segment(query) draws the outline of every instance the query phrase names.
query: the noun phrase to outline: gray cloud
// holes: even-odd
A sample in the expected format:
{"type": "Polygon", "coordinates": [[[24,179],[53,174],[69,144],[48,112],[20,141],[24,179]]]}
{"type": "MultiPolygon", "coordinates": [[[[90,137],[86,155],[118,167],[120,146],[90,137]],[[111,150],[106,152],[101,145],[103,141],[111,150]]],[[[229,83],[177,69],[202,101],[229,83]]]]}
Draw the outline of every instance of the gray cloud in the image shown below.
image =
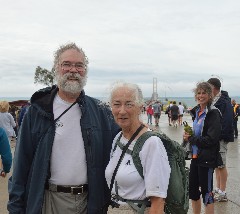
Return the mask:
{"type": "Polygon", "coordinates": [[[44,86],[33,84],[35,68],[39,66],[51,70],[54,50],[60,45],[72,40],[84,48],[90,60],[90,68],[88,82],[86,89],[87,93],[92,96],[103,96],[107,91],[110,84],[117,80],[125,80],[138,83],[146,96],[151,96],[152,90],[152,81],[155,76],[158,80],[158,89],[161,96],[168,94],[168,96],[192,96],[192,89],[199,80],[206,80],[213,75],[221,77],[224,89],[229,91],[230,95],[239,95],[238,84],[240,78],[239,69],[240,44],[239,40],[240,34],[240,2],[236,0],[230,1],[221,0],[203,1],[184,1],[142,0],[120,1],[104,0],[80,1],[76,0],[68,1],[45,0],[37,1],[24,0],[11,3],[2,1],[0,11],[0,62],[1,66],[0,73],[0,88],[1,96],[29,96],[36,90],[44,86]]]}

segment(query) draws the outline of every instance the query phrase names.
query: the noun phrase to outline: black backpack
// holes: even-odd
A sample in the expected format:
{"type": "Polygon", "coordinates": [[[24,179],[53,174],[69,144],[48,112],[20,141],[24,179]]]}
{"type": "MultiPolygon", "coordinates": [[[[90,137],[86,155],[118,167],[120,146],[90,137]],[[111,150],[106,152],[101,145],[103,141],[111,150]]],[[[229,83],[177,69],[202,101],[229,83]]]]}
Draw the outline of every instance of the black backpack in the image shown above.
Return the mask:
{"type": "MultiPolygon", "coordinates": [[[[167,197],[165,201],[165,214],[187,214],[189,206],[188,181],[189,174],[189,170],[186,166],[185,157],[185,152],[179,143],[172,140],[163,133],[159,133],[151,131],[148,131],[141,135],[137,140],[134,146],[133,150],[127,150],[126,153],[132,155],[133,161],[136,168],[142,178],[144,178],[143,173],[143,169],[139,155],[140,150],[141,151],[142,147],[146,140],[152,136],[156,136],[160,138],[167,152],[169,162],[171,169],[169,184],[167,193],[167,197]]],[[[115,145],[114,151],[118,145],[123,150],[123,146],[120,142],[121,134],[115,145]]]]}

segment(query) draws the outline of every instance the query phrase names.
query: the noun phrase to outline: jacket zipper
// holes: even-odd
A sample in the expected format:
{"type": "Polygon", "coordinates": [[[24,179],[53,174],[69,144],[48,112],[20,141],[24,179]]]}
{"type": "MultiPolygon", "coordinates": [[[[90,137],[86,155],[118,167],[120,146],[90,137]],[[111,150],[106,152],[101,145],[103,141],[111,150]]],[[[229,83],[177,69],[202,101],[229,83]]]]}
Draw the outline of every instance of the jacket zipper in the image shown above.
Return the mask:
{"type": "Polygon", "coordinates": [[[87,129],[87,145],[89,158],[91,161],[92,163],[93,159],[92,153],[91,140],[91,134],[92,130],[91,129],[87,129]]]}

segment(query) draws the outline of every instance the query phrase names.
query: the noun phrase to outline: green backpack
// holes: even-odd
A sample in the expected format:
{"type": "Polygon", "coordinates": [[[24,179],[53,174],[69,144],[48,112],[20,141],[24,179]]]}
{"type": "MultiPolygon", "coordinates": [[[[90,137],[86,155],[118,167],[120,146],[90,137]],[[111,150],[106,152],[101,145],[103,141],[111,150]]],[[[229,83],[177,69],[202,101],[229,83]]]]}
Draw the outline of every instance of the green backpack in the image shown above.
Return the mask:
{"type": "MultiPolygon", "coordinates": [[[[138,138],[136,143],[132,151],[128,149],[126,152],[132,156],[134,164],[141,177],[144,178],[143,173],[143,169],[139,155],[143,145],[148,138],[152,136],[156,136],[160,138],[166,150],[168,157],[169,162],[171,169],[169,184],[167,193],[167,197],[165,201],[165,214],[187,214],[189,206],[188,182],[189,170],[186,166],[185,157],[185,153],[180,144],[172,140],[163,133],[159,133],[151,131],[147,131],[138,138]]],[[[123,146],[120,142],[120,136],[115,146],[114,151],[118,145],[123,150],[123,146]]]]}

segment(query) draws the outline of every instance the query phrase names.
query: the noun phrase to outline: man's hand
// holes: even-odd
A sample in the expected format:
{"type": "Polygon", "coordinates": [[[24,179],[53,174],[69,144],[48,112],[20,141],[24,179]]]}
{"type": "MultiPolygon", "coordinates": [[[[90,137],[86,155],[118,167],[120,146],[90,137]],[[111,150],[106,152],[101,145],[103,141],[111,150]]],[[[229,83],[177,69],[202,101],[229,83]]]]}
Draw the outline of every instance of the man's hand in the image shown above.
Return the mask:
{"type": "Polygon", "coordinates": [[[5,178],[7,173],[5,173],[2,169],[0,172],[0,177],[1,175],[4,179],[5,178]]]}

